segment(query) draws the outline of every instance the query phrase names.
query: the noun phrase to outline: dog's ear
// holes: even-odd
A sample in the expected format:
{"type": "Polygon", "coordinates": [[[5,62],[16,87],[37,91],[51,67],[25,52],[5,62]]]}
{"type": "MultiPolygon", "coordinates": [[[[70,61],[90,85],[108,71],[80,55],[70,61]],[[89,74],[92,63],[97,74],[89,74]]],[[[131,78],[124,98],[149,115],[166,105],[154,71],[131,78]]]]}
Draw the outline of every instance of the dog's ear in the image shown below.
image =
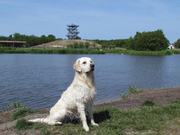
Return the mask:
{"type": "Polygon", "coordinates": [[[78,60],[77,59],[73,66],[74,68],[77,72],[81,72],[80,61],[78,60]]]}

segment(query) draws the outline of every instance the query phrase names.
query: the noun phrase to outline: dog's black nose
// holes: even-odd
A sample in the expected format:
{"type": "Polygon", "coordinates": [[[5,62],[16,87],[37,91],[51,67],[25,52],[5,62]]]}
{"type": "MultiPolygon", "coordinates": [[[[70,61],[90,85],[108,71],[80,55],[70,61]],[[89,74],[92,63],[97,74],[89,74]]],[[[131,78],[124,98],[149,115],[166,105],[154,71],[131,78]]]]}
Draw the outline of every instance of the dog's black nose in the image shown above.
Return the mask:
{"type": "Polygon", "coordinates": [[[91,64],[91,67],[94,68],[96,66],[93,64],[91,64]]]}

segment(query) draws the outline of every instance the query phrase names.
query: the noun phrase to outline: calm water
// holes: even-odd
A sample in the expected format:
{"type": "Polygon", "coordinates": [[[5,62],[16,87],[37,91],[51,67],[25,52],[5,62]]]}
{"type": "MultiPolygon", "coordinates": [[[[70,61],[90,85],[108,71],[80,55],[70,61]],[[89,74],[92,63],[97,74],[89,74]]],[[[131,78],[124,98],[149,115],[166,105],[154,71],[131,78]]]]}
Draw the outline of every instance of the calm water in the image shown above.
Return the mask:
{"type": "MultiPolygon", "coordinates": [[[[30,107],[37,108],[51,107],[59,98],[63,90],[65,90],[71,82],[73,78],[74,74],[72,67],[73,62],[78,58],[85,55],[66,55],[23,54],[1,54],[0,57],[0,109],[6,106],[10,103],[17,101],[23,102],[25,104],[30,107]]],[[[153,88],[176,87],[180,87],[180,55],[168,56],[156,57],[152,57],[120,55],[86,55],[94,59],[96,66],[95,74],[96,80],[97,91],[96,102],[100,102],[115,99],[117,98],[128,89],[129,86],[135,86],[141,88],[153,88]]]]}

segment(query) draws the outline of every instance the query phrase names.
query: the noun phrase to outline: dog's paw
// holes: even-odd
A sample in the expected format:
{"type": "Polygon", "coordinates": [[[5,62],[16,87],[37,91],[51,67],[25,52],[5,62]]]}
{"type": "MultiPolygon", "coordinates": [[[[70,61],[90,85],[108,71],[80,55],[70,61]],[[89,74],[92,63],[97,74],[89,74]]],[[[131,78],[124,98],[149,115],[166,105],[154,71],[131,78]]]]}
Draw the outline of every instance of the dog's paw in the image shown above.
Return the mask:
{"type": "Polygon", "coordinates": [[[98,124],[94,122],[94,123],[91,124],[94,126],[99,126],[99,124],[98,124]]]}
{"type": "Polygon", "coordinates": [[[87,126],[83,126],[84,129],[87,133],[89,131],[89,127],[87,126]]]}
{"type": "Polygon", "coordinates": [[[62,122],[56,122],[55,125],[62,125],[62,122]]]}

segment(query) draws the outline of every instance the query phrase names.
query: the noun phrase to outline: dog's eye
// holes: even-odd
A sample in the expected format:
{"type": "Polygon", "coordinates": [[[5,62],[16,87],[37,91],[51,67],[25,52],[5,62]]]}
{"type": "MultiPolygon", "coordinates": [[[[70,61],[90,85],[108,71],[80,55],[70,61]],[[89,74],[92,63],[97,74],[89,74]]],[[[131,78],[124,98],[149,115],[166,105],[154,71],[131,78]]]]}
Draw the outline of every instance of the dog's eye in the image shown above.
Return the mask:
{"type": "Polygon", "coordinates": [[[84,61],[83,64],[86,64],[86,61],[84,61]]]}

